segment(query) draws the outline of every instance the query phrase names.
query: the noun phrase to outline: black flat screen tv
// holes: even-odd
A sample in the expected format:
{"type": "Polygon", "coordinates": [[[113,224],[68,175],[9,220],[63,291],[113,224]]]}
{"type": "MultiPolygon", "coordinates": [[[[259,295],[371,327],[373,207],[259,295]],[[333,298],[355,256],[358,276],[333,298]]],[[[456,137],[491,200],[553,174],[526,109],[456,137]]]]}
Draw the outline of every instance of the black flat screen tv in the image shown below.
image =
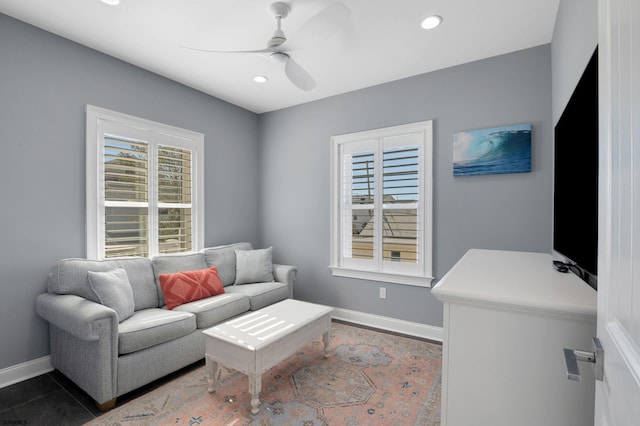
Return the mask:
{"type": "Polygon", "coordinates": [[[598,206],[598,52],[596,48],[558,122],[554,131],[554,178],[553,225],[553,249],[555,257],[562,259],[553,263],[556,268],[565,272],[573,272],[595,289],[597,289],[598,206]]]}

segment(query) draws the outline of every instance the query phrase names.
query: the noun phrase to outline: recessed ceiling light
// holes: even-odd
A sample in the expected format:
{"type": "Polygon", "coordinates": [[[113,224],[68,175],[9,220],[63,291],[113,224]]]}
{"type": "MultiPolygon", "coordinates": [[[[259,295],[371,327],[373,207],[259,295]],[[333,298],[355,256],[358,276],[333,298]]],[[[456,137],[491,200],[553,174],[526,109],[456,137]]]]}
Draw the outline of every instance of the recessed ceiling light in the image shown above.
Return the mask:
{"type": "Polygon", "coordinates": [[[100,0],[105,4],[114,6],[119,4],[120,2],[120,0],[100,0]]]}
{"type": "Polygon", "coordinates": [[[440,25],[442,21],[442,17],[438,15],[433,15],[424,19],[421,24],[422,28],[427,29],[433,29],[440,25]]]}
{"type": "Polygon", "coordinates": [[[253,78],[253,80],[257,83],[265,83],[269,80],[268,79],[266,76],[260,75],[258,75],[253,78]]]}

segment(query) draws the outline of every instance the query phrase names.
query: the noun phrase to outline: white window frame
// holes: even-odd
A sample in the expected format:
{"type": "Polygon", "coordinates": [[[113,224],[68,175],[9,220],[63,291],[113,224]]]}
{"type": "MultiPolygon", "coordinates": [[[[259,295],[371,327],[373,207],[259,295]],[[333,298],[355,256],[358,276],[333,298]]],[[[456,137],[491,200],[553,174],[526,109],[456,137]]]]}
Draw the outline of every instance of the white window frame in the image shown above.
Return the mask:
{"type": "MultiPolygon", "coordinates": [[[[202,250],[204,243],[204,134],[179,128],[90,105],[86,106],[86,243],[87,259],[103,259],[105,252],[105,220],[104,177],[104,134],[114,134],[149,141],[150,151],[155,154],[158,145],[187,149],[192,152],[192,198],[191,202],[192,222],[192,251],[202,250]]],[[[151,212],[162,206],[157,199],[157,188],[151,186],[148,207],[150,212],[149,233],[149,258],[158,255],[157,217],[151,212]]],[[[157,167],[156,157],[151,153],[149,167],[153,172],[157,167]]]]}
{"type": "MultiPolygon", "coordinates": [[[[433,176],[432,153],[433,125],[432,120],[335,136],[331,137],[330,204],[330,268],[334,276],[371,280],[426,287],[430,287],[433,279],[432,272],[432,207],[433,203],[432,188],[433,176]],[[386,266],[382,267],[382,254],[376,251],[374,261],[361,262],[346,255],[343,232],[351,233],[351,223],[344,218],[352,215],[350,201],[343,199],[343,168],[342,163],[345,153],[373,150],[382,154],[384,140],[387,144],[394,139],[400,139],[405,136],[410,136],[419,139],[420,156],[418,216],[419,230],[417,241],[419,254],[417,263],[407,268],[398,268],[397,262],[385,262],[386,266]]],[[[381,191],[382,184],[376,184],[375,188],[379,191],[376,200],[382,200],[381,191]]],[[[374,175],[382,176],[379,171],[374,175]]]]}

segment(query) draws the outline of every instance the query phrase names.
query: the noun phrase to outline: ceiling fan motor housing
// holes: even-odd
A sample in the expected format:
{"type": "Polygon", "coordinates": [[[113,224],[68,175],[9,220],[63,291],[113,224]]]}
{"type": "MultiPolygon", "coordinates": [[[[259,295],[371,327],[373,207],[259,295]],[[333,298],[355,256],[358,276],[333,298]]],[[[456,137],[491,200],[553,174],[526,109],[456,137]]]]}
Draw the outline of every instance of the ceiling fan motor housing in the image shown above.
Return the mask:
{"type": "Polygon", "coordinates": [[[270,47],[276,47],[281,45],[287,40],[283,32],[279,29],[274,32],[274,33],[271,39],[268,41],[267,46],[270,47]]]}
{"type": "Polygon", "coordinates": [[[274,14],[276,18],[285,18],[287,17],[290,10],[289,6],[285,3],[281,2],[276,2],[271,5],[271,10],[273,14],[274,14]]]}

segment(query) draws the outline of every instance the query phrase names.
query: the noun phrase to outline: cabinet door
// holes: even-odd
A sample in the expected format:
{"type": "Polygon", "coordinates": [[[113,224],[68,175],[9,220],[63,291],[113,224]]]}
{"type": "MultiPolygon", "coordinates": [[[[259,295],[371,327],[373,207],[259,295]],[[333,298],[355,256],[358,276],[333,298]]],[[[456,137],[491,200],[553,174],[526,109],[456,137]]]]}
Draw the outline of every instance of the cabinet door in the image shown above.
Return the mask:
{"type": "Polygon", "coordinates": [[[452,426],[488,425],[495,426],[535,426],[546,425],[583,426],[593,423],[594,382],[592,373],[585,368],[581,382],[567,381],[562,347],[588,347],[596,329],[595,322],[576,321],[568,316],[535,313],[528,310],[486,308],[462,304],[448,305],[448,330],[445,336],[445,353],[448,363],[444,373],[443,396],[443,425],[452,426]]]}

